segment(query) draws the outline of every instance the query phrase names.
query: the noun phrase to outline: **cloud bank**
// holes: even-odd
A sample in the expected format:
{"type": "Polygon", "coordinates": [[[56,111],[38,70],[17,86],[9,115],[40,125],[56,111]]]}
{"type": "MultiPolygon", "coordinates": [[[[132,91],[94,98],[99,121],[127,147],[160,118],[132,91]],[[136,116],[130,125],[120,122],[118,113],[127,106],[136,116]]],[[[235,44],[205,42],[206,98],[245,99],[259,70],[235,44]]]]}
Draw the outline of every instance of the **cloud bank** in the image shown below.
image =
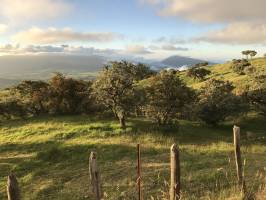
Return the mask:
{"type": "Polygon", "coordinates": [[[0,0],[0,17],[1,17],[11,22],[22,22],[26,20],[28,21],[35,20],[41,20],[54,19],[58,17],[66,15],[70,10],[71,12],[72,7],[70,4],[63,0],[0,0]]]}
{"type": "Polygon", "coordinates": [[[52,44],[66,42],[76,42],[80,41],[83,42],[110,42],[117,39],[122,38],[122,36],[118,34],[109,32],[76,32],[69,28],[60,29],[54,28],[52,27],[47,29],[43,29],[36,27],[23,31],[19,32],[12,36],[11,38],[14,43],[31,44],[52,44]]]}
{"type": "MultiPolygon", "coordinates": [[[[220,1],[214,0],[148,0],[141,0],[156,8],[159,15],[176,17],[185,19],[186,20],[202,24],[203,23],[220,24],[223,28],[216,30],[209,31],[196,38],[192,38],[186,42],[202,41],[212,43],[237,44],[245,45],[248,44],[266,44],[266,11],[265,13],[266,4],[266,0],[252,0],[254,1],[246,0],[224,0],[220,1]]],[[[167,40],[163,36],[160,40],[167,40]]]]}

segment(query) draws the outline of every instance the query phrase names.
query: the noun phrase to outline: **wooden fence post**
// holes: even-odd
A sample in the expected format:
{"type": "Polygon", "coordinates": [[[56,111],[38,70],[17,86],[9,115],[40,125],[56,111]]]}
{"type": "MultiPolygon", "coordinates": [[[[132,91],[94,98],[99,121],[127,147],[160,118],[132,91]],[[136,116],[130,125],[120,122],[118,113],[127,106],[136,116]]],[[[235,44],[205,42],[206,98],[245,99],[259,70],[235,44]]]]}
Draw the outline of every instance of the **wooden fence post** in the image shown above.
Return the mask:
{"type": "Polygon", "coordinates": [[[138,200],[141,200],[142,199],[141,188],[141,155],[140,144],[137,144],[137,177],[138,175],[137,180],[138,196],[138,200]]]}
{"type": "Polygon", "coordinates": [[[15,175],[12,173],[8,176],[7,181],[7,192],[8,200],[20,200],[20,196],[19,185],[15,175]]]}
{"type": "Polygon", "coordinates": [[[245,193],[246,189],[245,183],[243,175],[243,170],[241,157],[240,142],[240,127],[235,126],[233,127],[234,141],[234,148],[236,164],[236,168],[238,183],[240,187],[242,192],[245,193]]]}
{"type": "Polygon", "coordinates": [[[171,175],[170,186],[170,200],[176,200],[180,199],[180,164],[179,153],[179,149],[177,145],[175,144],[173,144],[170,149],[170,171],[171,175]]]}
{"type": "Polygon", "coordinates": [[[90,179],[92,187],[92,192],[94,193],[95,199],[96,200],[101,200],[102,196],[101,185],[100,174],[97,163],[97,153],[95,152],[91,152],[89,160],[89,167],[90,179]]]}

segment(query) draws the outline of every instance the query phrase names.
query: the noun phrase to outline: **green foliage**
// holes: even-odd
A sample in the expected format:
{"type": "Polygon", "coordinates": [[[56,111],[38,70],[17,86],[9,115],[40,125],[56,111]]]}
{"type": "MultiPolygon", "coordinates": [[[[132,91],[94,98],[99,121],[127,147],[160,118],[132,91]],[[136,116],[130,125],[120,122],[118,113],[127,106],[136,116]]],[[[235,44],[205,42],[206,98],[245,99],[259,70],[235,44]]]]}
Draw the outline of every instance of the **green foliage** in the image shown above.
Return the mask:
{"type": "Polygon", "coordinates": [[[254,83],[252,87],[247,91],[245,95],[246,95],[250,103],[257,112],[265,116],[266,116],[266,74],[262,73],[263,74],[255,74],[253,77],[254,83]]]}
{"type": "Polygon", "coordinates": [[[91,95],[91,82],[86,82],[81,80],[77,80],[72,78],[68,78],[59,73],[57,73],[53,76],[49,82],[50,87],[48,88],[50,89],[49,96],[49,105],[50,111],[51,113],[60,114],[75,114],[84,112],[83,108],[92,103],[90,93],[91,95]]]}
{"type": "Polygon", "coordinates": [[[191,77],[195,80],[196,79],[200,80],[204,80],[204,79],[207,75],[211,74],[211,71],[204,68],[198,67],[193,67],[187,70],[187,76],[191,77]]]}
{"type": "Polygon", "coordinates": [[[229,82],[228,81],[226,82],[219,80],[212,79],[207,82],[205,86],[201,88],[201,91],[199,96],[198,113],[198,117],[202,120],[208,124],[215,126],[216,125],[220,122],[225,121],[226,117],[238,114],[243,110],[243,108],[241,104],[240,98],[233,94],[233,89],[234,89],[233,85],[229,82]]]}
{"type": "Polygon", "coordinates": [[[248,60],[244,59],[240,60],[239,58],[238,60],[234,59],[232,62],[232,67],[233,71],[239,75],[245,75],[245,70],[252,65],[250,63],[248,60]]]}
{"type": "Polygon", "coordinates": [[[144,64],[140,63],[136,64],[135,66],[135,64],[131,64],[131,68],[132,74],[134,78],[134,80],[139,81],[150,77],[151,76],[156,74],[156,72],[150,69],[150,67],[144,64]]]}
{"type": "Polygon", "coordinates": [[[0,104],[0,116],[1,116],[7,119],[10,119],[14,117],[24,117],[28,114],[27,113],[25,110],[25,106],[19,102],[15,99],[10,100],[6,101],[1,101],[0,104]]]}
{"type": "Polygon", "coordinates": [[[146,94],[146,103],[144,107],[146,114],[153,119],[155,119],[160,126],[160,124],[164,125],[169,124],[180,115],[185,105],[191,102],[193,98],[193,93],[191,89],[186,86],[184,82],[180,80],[178,76],[174,73],[165,71],[162,71],[156,75],[148,79],[147,84],[144,86],[146,94]]]}
{"type": "MultiPolygon", "coordinates": [[[[121,62],[112,62],[111,65],[106,66],[104,70],[100,74],[96,80],[93,84],[93,90],[96,97],[97,101],[113,111],[114,115],[120,120],[121,127],[125,128],[125,122],[126,118],[129,114],[133,107],[135,94],[134,87],[134,82],[135,78],[132,73],[133,65],[130,63],[123,61],[121,62]]],[[[134,73],[135,75],[138,73],[134,73]]]]}
{"type": "Polygon", "coordinates": [[[244,50],[246,51],[242,51],[242,54],[246,56],[247,60],[249,55],[251,58],[252,58],[257,55],[257,52],[253,50],[244,50]]]}
{"type": "Polygon", "coordinates": [[[14,88],[13,89],[15,93],[18,93],[18,95],[23,102],[24,102],[27,107],[29,112],[34,115],[37,115],[48,112],[47,102],[49,97],[49,92],[50,92],[49,88],[49,84],[43,81],[32,81],[28,80],[20,83],[14,88]]]}

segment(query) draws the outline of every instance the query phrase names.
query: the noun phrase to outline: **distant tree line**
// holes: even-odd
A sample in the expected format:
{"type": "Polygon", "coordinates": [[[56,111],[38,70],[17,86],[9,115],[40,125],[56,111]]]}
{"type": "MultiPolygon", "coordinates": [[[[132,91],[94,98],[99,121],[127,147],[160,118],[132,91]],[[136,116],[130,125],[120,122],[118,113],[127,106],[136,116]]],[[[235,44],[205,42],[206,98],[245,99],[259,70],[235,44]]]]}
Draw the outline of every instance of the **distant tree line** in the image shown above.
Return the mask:
{"type": "MultiPolygon", "coordinates": [[[[240,94],[236,95],[232,83],[225,81],[213,79],[208,79],[204,85],[198,90],[193,89],[187,86],[185,82],[180,78],[180,73],[163,70],[159,72],[154,71],[144,64],[135,64],[124,61],[119,62],[112,62],[104,67],[97,78],[92,81],[88,81],[80,80],[64,76],[63,74],[57,73],[48,81],[24,81],[13,87],[8,89],[9,95],[0,101],[0,117],[9,119],[16,117],[24,117],[44,115],[101,114],[102,115],[110,113],[118,120],[122,128],[126,128],[126,122],[129,117],[147,117],[162,126],[175,124],[178,119],[196,120],[201,120],[209,124],[214,126],[223,121],[228,117],[235,116],[253,109],[266,116],[266,75],[260,74],[252,73],[251,77],[256,83],[253,88],[249,88],[240,94]]],[[[195,79],[204,80],[212,72],[205,67],[209,64],[204,63],[193,66],[185,72],[188,77],[194,77],[195,79]]],[[[237,71],[244,70],[242,66],[248,67],[247,61],[233,61],[237,71]]]]}

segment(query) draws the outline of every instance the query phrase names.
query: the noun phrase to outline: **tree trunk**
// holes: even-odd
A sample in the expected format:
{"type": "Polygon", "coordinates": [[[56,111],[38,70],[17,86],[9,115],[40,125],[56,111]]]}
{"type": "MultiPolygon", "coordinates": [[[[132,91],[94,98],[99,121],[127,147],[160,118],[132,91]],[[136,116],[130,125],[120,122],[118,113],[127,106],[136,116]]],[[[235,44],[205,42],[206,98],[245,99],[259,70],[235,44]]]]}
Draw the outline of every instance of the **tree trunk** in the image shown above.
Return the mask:
{"type": "Polygon", "coordinates": [[[125,116],[123,115],[119,117],[119,120],[121,128],[124,129],[126,128],[125,116]]]}

